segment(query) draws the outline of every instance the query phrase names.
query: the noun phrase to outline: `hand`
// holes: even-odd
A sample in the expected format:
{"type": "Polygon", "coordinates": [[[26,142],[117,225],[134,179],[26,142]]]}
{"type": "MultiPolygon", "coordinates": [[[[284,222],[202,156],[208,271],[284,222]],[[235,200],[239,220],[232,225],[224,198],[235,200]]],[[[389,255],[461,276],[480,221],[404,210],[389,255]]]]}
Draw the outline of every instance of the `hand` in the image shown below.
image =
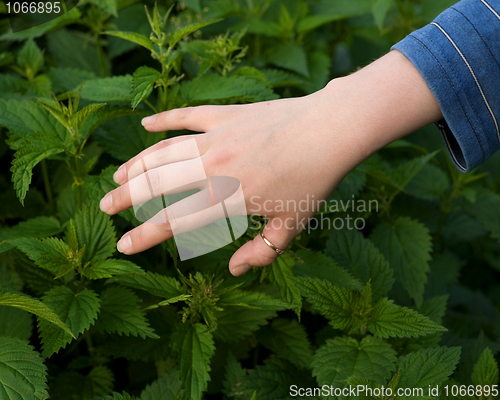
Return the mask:
{"type": "MultiPolygon", "coordinates": [[[[317,201],[326,199],[345,176],[349,172],[379,148],[419,128],[440,118],[440,110],[432,94],[412,64],[399,52],[393,51],[355,74],[331,81],[325,88],[309,96],[243,105],[217,106],[204,106],[171,110],[143,119],[143,126],[150,132],[186,129],[203,133],[164,140],[147,149],[120,167],[114,178],[121,186],[106,195],[101,201],[101,209],[109,214],[115,214],[132,206],[130,191],[130,181],[144,185],[151,184],[158,187],[173,179],[181,182],[190,175],[189,163],[178,154],[169,153],[169,146],[194,138],[207,176],[229,176],[237,178],[241,183],[248,215],[260,215],[270,218],[263,233],[273,245],[284,250],[317,210],[317,201]],[[149,175],[130,169],[138,160],[156,151],[164,155],[155,161],[157,169],[149,171],[149,175]]],[[[118,249],[126,255],[143,251],[172,237],[172,221],[167,217],[162,222],[142,224],[124,235],[118,243],[118,249]]],[[[231,258],[229,267],[232,275],[241,275],[253,267],[269,265],[278,256],[259,235],[239,249],[231,258]]]]}

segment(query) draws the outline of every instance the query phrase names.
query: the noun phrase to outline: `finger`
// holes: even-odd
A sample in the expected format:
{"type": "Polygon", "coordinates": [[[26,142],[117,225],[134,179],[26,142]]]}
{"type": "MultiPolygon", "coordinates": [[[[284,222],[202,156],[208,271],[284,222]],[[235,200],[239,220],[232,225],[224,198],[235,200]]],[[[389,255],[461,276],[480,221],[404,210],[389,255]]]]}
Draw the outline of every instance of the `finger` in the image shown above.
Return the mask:
{"type": "Polygon", "coordinates": [[[170,110],[144,118],[142,122],[145,129],[151,132],[158,132],[172,130],[180,130],[185,129],[200,132],[206,132],[211,130],[232,108],[231,106],[196,106],[170,110]]]}
{"type": "Polygon", "coordinates": [[[205,153],[207,149],[206,135],[188,135],[186,136],[178,137],[161,141],[143,151],[122,165],[115,173],[113,177],[114,181],[121,185],[130,180],[147,171],[163,165],[187,160],[199,157],[205,153]]]}
{"type": "MultiPolygon", "coordinates": [[[[205,189],[171,205],[162,210],[146,222],[130,231],[122,237],[118,243],[118,250],[123,253],[128,254],[132,254],[143,251],[171,238],[175,235],[186,233],[208,225],[217,220],[225,220],[226,216],[221,203],[213,204],[213,197],[209,188],[205,189]]],[[[213,250],[222,247],[228,243],[225,242],[218,243],[216,238],[213,250]]],[[[196,244],[195,240],[192,244],[196,244]]]]}
{"type": "Polygon", "coordinates": [[[148,201],[159,196],[178,193],[194,189],[202,189],[207,183],[207,177],[205,173],[201,159],[199,157],[194,159],[161,166],[145,172],[122,185],[104,196],[100,203],[101,210],[111,215],[148,201]]]}
{"type": "MultiPolygon", "coordinates": [[[[279,255],[270,247],[259,234],[253,240],[246,243],[234,253],[229,263],[230,272],[235,276],[239,276],[247,272],[253,267],[262,266],[266,266],[272,263],[279,255]]],[[[278,218],[271,218],[263,230],[264,235],[269,242],[279,249],[284,250],[298,233],[296,230],[287,228],[286,223],[287,219],[283,220],[278,218]]]]}

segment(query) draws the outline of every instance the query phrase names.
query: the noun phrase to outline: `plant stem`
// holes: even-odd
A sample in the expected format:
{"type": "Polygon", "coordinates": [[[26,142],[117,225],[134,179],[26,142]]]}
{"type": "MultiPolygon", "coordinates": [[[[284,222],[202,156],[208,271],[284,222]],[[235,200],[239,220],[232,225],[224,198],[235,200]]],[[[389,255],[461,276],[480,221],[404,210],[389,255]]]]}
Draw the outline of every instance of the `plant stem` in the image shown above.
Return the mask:
{"type": "Polygon", "coordinates": [[[104,55],[101,43],[100,34],[100,32],[97,32],[95,36],[95,40],[99,59],[101,69],[103,77],[107,77],[108,74],[104,55]]]}
{"type": "Polygon", "coordinates": [[[152,111],[156,114],[158,113],[157,109],[146,99],[145,98],[144,103],[150,107],[152,111]]]}
{"type": "Polygon", "coordinates": [[[75,158],[75,167],[76,175],[74,178],[75,182],[77,185],[77,205],[79,210],[81,210],[83,206],[83,194],[81,182],[80,183],[81,177],[81,173],[80,164],[78,158],[75,158]]]}
{"type": "Polygon", "coordinates": [[[52,211],[54,207],[54,202],[53,195],[51,187],[50,182],[46,160],[45,159],[41,161],[42,173],[44,182],[45,190],[48,202],[51,209],[52,211]]]}

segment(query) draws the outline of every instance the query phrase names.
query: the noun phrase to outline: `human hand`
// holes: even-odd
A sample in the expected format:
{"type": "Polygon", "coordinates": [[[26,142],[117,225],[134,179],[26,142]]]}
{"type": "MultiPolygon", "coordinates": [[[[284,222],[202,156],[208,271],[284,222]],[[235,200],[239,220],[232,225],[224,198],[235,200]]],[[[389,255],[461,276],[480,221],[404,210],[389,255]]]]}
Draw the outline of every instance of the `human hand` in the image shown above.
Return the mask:
{"type": "MultiPolygon", "coordinates": [[[[325,200],[347,173],[378,149],[424,125],[439,119],[439,108],[427,86],[410,62],[400,53],[393,51],[364,69],[348,77],[334,80],[323,89],[309,96],[243,105],[217,106],[204,106],[172,110],[143,119],[143,126],[150,132],[185,129],[205,133],[178,137],[162,141],[147,149],[120,167],[114,178],[120,187],[107,194],[101,201],[101,209],[109,214],[115,214],[132,206],[130,181],[161,187],[174,178],[177,186],[190,176],[190,164],[186,159],[169,151],[172,145],[191,139],[195,139],[206,176],[232,176],[240,181],[245,199],[247,215],[263,215],[270,219],[264,230],[265,237],[280,250],[286,248],[317,210],[315,206],[319,200],[325,200]],[[157,151],[156,168],[146,173],[130,170],[137,161],[157,151]],[[299,209],[298,204],[309,204],[299,209]]],[[[159,223],[144,223],[124,235],[118,243],[118,249],[125,254],[132,254],[146,250],[172,237],[172,221],[167,217],[159,223]]],[[[269,265],[278,256],[258,234],[255,239],[246,243],[230,258],[229,269],[233,275],[241,275],[253,267],[269,265]]]]}

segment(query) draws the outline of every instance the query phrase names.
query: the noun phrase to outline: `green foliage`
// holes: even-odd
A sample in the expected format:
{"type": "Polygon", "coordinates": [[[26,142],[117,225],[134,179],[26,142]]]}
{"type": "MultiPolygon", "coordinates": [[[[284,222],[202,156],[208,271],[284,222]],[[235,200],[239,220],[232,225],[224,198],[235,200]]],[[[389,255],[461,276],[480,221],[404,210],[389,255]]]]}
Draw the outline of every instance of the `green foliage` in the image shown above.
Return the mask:
{"type": "MultiPolygon", "coordinates": [[[[0,178],[0,399],[109,400],[205,400],[220,399],[253,400],[290,400],[290,386],[309,388],[365,385],[372,388],[423,388],[425,398],[429,384],[497,385],[499,380],[498,359],[500,329],[498,272],[500,268],[500,202],[497,159],[493,158],[469,174],[460,174],[448,160],[436,130],[426,128],[377,152],[346,176],[315,217],[322,220],[324,229],[314,229],[313,221],[270,266],[234,278],[227,270],[230,255],[257,234],[252,229],[228,247],[191,260],[179,261],[174,240],[131,256],[116,253],[117,239],[141,223],[130,208],[111,217],[99,210],[100,199],[118,186],[112,177],[120,165],[161,140],[185,135],[186,131],[153,133],[143,130],[141,118],[171,109],[205,104],[225,105],[304,96],[323,88],[330,79],[350,73],[380,56],[407,34],[429,22],[453,1],[359,0],[183,0],[163,2],[141,1],[91,0],[81,2],[61,17],[27,30],[0,35],[0,154],[4,166],[0,178]],[[353,228],[351,222],[359,217],[364,223],[353,228]],[[345,224],[337,230],[338,218],[345,224]]],[[[360,396],[367,400],[389,400],[374,396],[360,396]]],[[[303,132],[312,141],[315,132],[303,132]]]]}
{"type": "Polygon", "coordinates": [[[0,336],[0,397],[7,399],[36,400],[44,400],[49,398],[47,391],[47,368],[44,364],[42,358],[28,342],[28,341],[10,337],[0,336]]]}

